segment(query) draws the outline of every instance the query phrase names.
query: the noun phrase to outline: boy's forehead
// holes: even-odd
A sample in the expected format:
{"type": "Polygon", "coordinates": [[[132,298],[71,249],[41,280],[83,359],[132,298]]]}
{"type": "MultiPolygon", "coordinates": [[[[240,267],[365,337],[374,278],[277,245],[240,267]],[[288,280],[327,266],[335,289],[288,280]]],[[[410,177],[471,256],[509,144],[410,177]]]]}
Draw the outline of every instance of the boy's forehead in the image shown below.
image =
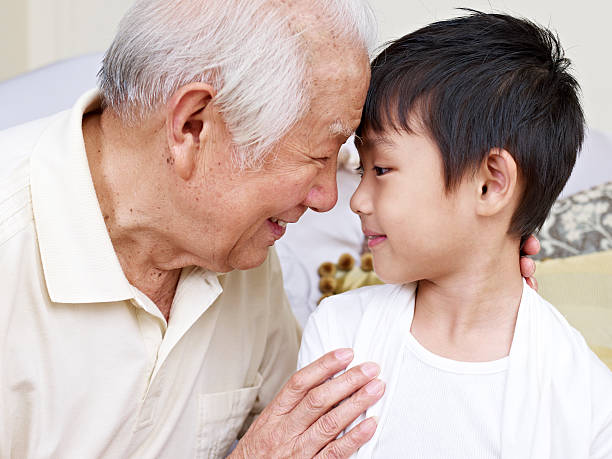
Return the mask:
{"type": "Polygon", "coordinates": [[[365,133],[355,141],[355,145],[360,153],[369,151],[377,149],[379,147],[391,147],[395,146],[395,142],[393,141],[391,136],[385,131],[379,132],[370,132],[365,133]]]}

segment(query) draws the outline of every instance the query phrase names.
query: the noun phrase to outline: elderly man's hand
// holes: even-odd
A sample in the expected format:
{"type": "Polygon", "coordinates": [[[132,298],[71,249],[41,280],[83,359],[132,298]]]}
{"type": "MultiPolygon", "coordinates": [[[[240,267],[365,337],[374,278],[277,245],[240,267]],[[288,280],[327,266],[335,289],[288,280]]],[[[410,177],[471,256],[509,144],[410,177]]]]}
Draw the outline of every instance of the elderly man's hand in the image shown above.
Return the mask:
{"type": "Polygon", "coordinates": [[[536,278],[533,276],[535,272],[535,264],[533,260],[524,255],[536,255],[540,250],[540,243],[532,234],[526,241],[522,249],[520,264],[521,273],[528,283],[534,290],[538,291],[538,286],[536,278]]]}
{"type": "Polygon", "coordinates": [[[376,421],[371,418],[364,420],[345,435],[336,440],[337,435],[384,394],[384,382],[377,379],[379,368],[376,364],[366,363],[352,368],[336,378],[331,377],[347,367],[354,355],[350,349],[340,349],[329,353],[293,375],[277,396],[255,421],[232,453],[230,458],[305,458],[320,457],[347,458],[372,437],[376,428],[376,421]]]}

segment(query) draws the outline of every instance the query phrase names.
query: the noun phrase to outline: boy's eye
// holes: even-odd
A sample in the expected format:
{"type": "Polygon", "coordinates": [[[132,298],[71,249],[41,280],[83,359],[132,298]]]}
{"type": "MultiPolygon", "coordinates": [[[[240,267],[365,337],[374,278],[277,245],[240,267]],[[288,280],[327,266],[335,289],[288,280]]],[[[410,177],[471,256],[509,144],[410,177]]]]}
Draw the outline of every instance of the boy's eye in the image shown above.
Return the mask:
{"type": "Polygon", "coordinates": [[[390,171],[390,169],[376,166],[374,166],[374,170],[376,175],[378,176],[383,175],[390,171]]]}
{"type": "Polygon", "coordinates": [[[360,162],[360,164],[357,168],[353,169],[358,173],[360,177],[363,177],[364,171],[363,165],[360,162]]]}

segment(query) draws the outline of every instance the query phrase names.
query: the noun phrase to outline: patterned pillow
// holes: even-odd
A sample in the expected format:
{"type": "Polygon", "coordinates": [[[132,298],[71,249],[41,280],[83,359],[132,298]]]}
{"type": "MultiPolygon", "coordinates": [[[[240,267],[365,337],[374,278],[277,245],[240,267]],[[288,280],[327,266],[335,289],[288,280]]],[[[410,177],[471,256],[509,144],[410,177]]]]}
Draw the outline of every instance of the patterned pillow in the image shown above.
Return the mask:
{"type": "Polygon", "coordinates": [[[536,259],[555,258],[561,258],[612,249],[612,181],[559,200],[554,204],[548,217],[542,228],[537,236],[542,248],[536,259]]]}

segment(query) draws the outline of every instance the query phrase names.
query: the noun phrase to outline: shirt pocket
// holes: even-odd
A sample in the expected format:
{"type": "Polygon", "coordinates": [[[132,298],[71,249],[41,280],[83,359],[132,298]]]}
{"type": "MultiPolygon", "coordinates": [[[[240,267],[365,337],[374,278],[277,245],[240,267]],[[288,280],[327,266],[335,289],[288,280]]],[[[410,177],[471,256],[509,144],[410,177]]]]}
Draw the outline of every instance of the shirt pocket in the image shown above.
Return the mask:
{"type": "Polygon", "coordinates": [[[239,432],[254,404],[263,380],[262,375],[258,372],[254,386],[231,391],[198,395],[198,410],[199,428],[196,458],[223,458],[236,439],[239,432]]]}

